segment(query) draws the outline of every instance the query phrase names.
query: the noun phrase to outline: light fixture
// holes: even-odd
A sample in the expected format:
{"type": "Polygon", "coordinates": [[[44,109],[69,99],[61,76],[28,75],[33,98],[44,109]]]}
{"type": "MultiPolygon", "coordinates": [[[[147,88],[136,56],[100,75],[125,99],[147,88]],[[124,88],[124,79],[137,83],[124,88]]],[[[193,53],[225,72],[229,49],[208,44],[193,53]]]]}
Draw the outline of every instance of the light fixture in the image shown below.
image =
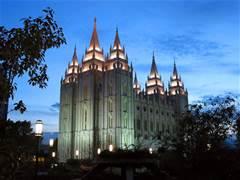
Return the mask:
{"type": "Polygon", "coordinates": [[[113,150],[113,145],[111,143],[109,146],[109,151],[112,152],[113,150]]]}
{"type": "Polygon", "coordinates": [[[212,146],[210,145],[212,144],[207,144],[207,149],[210,150],[212,146]]]}
{"type": "Polygon", "coordinates": [[[52,156],[53,158],[57,155],[56,154],[55,152],[52,152],[52,156]]]}
{"type": "Polygon", "coordinates": [[[43,130],[43,124],[42,120],[37,120],[35,124],[35,136],[42,136],[43,130]]]}
{"type": "Polygon", "coordinates": [[[54,139],[50,139],[49,142],[49,146],[52,147],[53,147],[54,143],[54,139]]]}
{"type": "Polygon", "coordinates": [[[97,150],[97,154],[100,155],[101,151],[101,149],[99,147],[97,150]]]}
{"type": "Polygon", "coordinates": [[[149,153],[152,154],[153,153],[153,149],[151,148],[149,148],[149,153]]]}
{"type": "Polygon", "coordinates": [[[79,150],[76,150],[75,153],[75,154],[78,158],[79,154],[79,150]]]}

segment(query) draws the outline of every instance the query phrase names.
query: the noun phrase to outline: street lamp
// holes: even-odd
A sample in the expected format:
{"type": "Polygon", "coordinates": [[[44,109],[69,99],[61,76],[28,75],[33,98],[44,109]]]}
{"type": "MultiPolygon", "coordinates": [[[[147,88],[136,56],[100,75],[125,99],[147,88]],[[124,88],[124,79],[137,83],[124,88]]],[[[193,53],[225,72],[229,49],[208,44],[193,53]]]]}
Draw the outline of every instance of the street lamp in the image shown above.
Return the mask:
{"type": "Polygon", "coordinates": [[[50,164],[52,168],[53,165],[52,164],[54,161],[54,159],[56,155],[57,154],[53,151],[54,139],[50,138],[52,139],[49,139],[49,152],[50,164]],[[52,157],[50,155],[51,153],[52,157]]]}
{"type": "Polygon", "coordinates": [[[37,177],[38,167],[39,152],[40,150],[40,140],[43,133],[43,124],[42,120],[37,120],[35,124],[35,135],[37,139],[37,145],[36,160],[36,166],[35,173],[35,177],[37,177]]]}
{"type": "Polygon", "coordinates": [[[40,136],[41,138],[43,131],[43,124],[42,120],[37,120],[35,124],[35,136],[40,136]]]}

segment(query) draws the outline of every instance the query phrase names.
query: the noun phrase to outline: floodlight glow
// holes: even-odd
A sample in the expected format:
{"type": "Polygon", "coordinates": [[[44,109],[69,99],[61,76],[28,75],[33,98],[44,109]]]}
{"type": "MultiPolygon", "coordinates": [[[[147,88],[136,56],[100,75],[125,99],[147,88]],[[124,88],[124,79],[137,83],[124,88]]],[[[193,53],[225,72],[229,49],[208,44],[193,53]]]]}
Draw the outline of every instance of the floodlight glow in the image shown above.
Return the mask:
{"type": "Polygon", "coordinates": [[[54,152],[52,152],[52,156],[53,158],[56,157],[56,153],[54,152]]]}
{"type": "Polygon", "coordinates": [[[111,143],[109,146],[109,151],[112,152],[113,150],[113,145],[111,143]]]}
{"type": "Polygon", "coordinates": [[[97,150],[97,151],[98,156],[101,152],[101,149],[99,147],[97,150]]]}
{"type": "Polygon", "coordinates": [[[153,149],[151,148],[149,148],[149,153],[152,154],[153,153],[153,149]]]}
{"type": "Polygon", "coordinates": [[[54,139],[50,139],[49,142],[49,146],[52,147],[53,147],[54,143],[54,139]]]}
{"type": "Polygon", "coordinates": [[[75,153],[76,156],[79,156],[79,150],[76,150],[75,153]]]}

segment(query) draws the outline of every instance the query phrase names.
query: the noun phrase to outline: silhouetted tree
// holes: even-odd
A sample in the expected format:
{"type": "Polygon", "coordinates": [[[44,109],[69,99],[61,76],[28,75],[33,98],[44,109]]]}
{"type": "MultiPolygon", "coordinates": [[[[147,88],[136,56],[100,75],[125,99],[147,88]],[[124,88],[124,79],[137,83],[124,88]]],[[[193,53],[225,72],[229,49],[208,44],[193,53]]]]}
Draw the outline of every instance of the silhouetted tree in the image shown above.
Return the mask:
{"type": "Polygon", "coordinates": [[[0,173],[3,177],[0,178],[7,179],[9,179],[14,178],[14,174],[17,168],[22,164],[29,161],[33,159],[33,154],[36,150],[36,142],[35,137],[32,131],[31,124],[29,121],[18,121],[16,122],[9,120],[5,121],[0,121],[0,130],[1,128],[0,135],[0,173]]]}
{"type": "MultiPolygon", "coordinates": [[[[29,78],[28,83],[33,86],[37,86],[40,88],[46,88],[48,79],[47,72],[47,66],[45,63],[45,54],[47,50],[55,47],[57,48],[66,42],[63,32],[62,28],[58,26],[54,18],[54,11],[50,8],[46,8],[48,9],[43,10],[45,16],[41,16],[34,19],[30,17],[22,19],[23,24],[23,28],[17,28],[7,29],[0,25],[0,110],[0,119],[7,119],[8,103],[10,97],[12,98],[14,97],[14,93],[17,89],[16,78],[19,78],[26,74],[29,78]]],[[[19,110],[25,110],[22,102],[15,104],[15,109],[19,110]]]]}
{"type": "Polygon", "coordinates": [[[210,97],[199,103],[189,106],[189,111],[183,114],[182,120],[180,122],[181,129],[179,133],[179,148],[187,158],[199,157],[199,154],[206,152],[211,150],[212,151],[216,150],[222,146],[227,138],[231,135],[231,131],[233,131],[233,123],[236,117],[237,111],[234,98],[228,95],[224,97],[220,96],[214,97],[210,97]]]}
{"type": "Polygon", "coordinates": [[[236,139],[237,143],[236,144],[239,150],[240,148],[240,117],[238,117],[235,124],[236,135],[236,139]]]}

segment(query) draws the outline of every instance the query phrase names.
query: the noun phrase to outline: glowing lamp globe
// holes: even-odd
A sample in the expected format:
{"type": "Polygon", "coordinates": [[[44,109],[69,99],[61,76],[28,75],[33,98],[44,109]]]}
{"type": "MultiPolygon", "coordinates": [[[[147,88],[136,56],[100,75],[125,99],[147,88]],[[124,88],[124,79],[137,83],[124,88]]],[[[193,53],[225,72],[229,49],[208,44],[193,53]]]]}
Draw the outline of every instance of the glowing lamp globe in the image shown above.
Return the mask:
{"type": "Polygon", "coordinates": [[[54,139],[50,139],[49,142],[49,146],[52,147],[53,147],[54,143],[54,139]]]}
{"type": "Polygon", "coordinates": [[[99,147],[97,150],[97,151],[98,156],[101,152],[101,149],[99,147]]]}
{"type": "Polygon", "coordinates": [[[151,148],[149,148],[149,153],[152,154],[153,153],[153,149],[151,148]]]}
{"type": "Polygon", "coordinates": [[[109,151],[112,152],[113,150],[113,145],[111,143],[109,146],[109,151]]]}
{"type": "Polygon", "coordinates": [[[56,153],[54,152],[52,152],[52,156],[53,158],[56,157],[56,153]]]}
{"type": "Polygon", "coordinates": [[[79,156],[79,150],[76,150],[75,153],[76,156],[79,156]]]}
{"type": "Polygon", "coordinates": [[[35,136],[42,136],[43,132],[43,124],[42,120],[37,120],[35,124],[35,136]]]}

